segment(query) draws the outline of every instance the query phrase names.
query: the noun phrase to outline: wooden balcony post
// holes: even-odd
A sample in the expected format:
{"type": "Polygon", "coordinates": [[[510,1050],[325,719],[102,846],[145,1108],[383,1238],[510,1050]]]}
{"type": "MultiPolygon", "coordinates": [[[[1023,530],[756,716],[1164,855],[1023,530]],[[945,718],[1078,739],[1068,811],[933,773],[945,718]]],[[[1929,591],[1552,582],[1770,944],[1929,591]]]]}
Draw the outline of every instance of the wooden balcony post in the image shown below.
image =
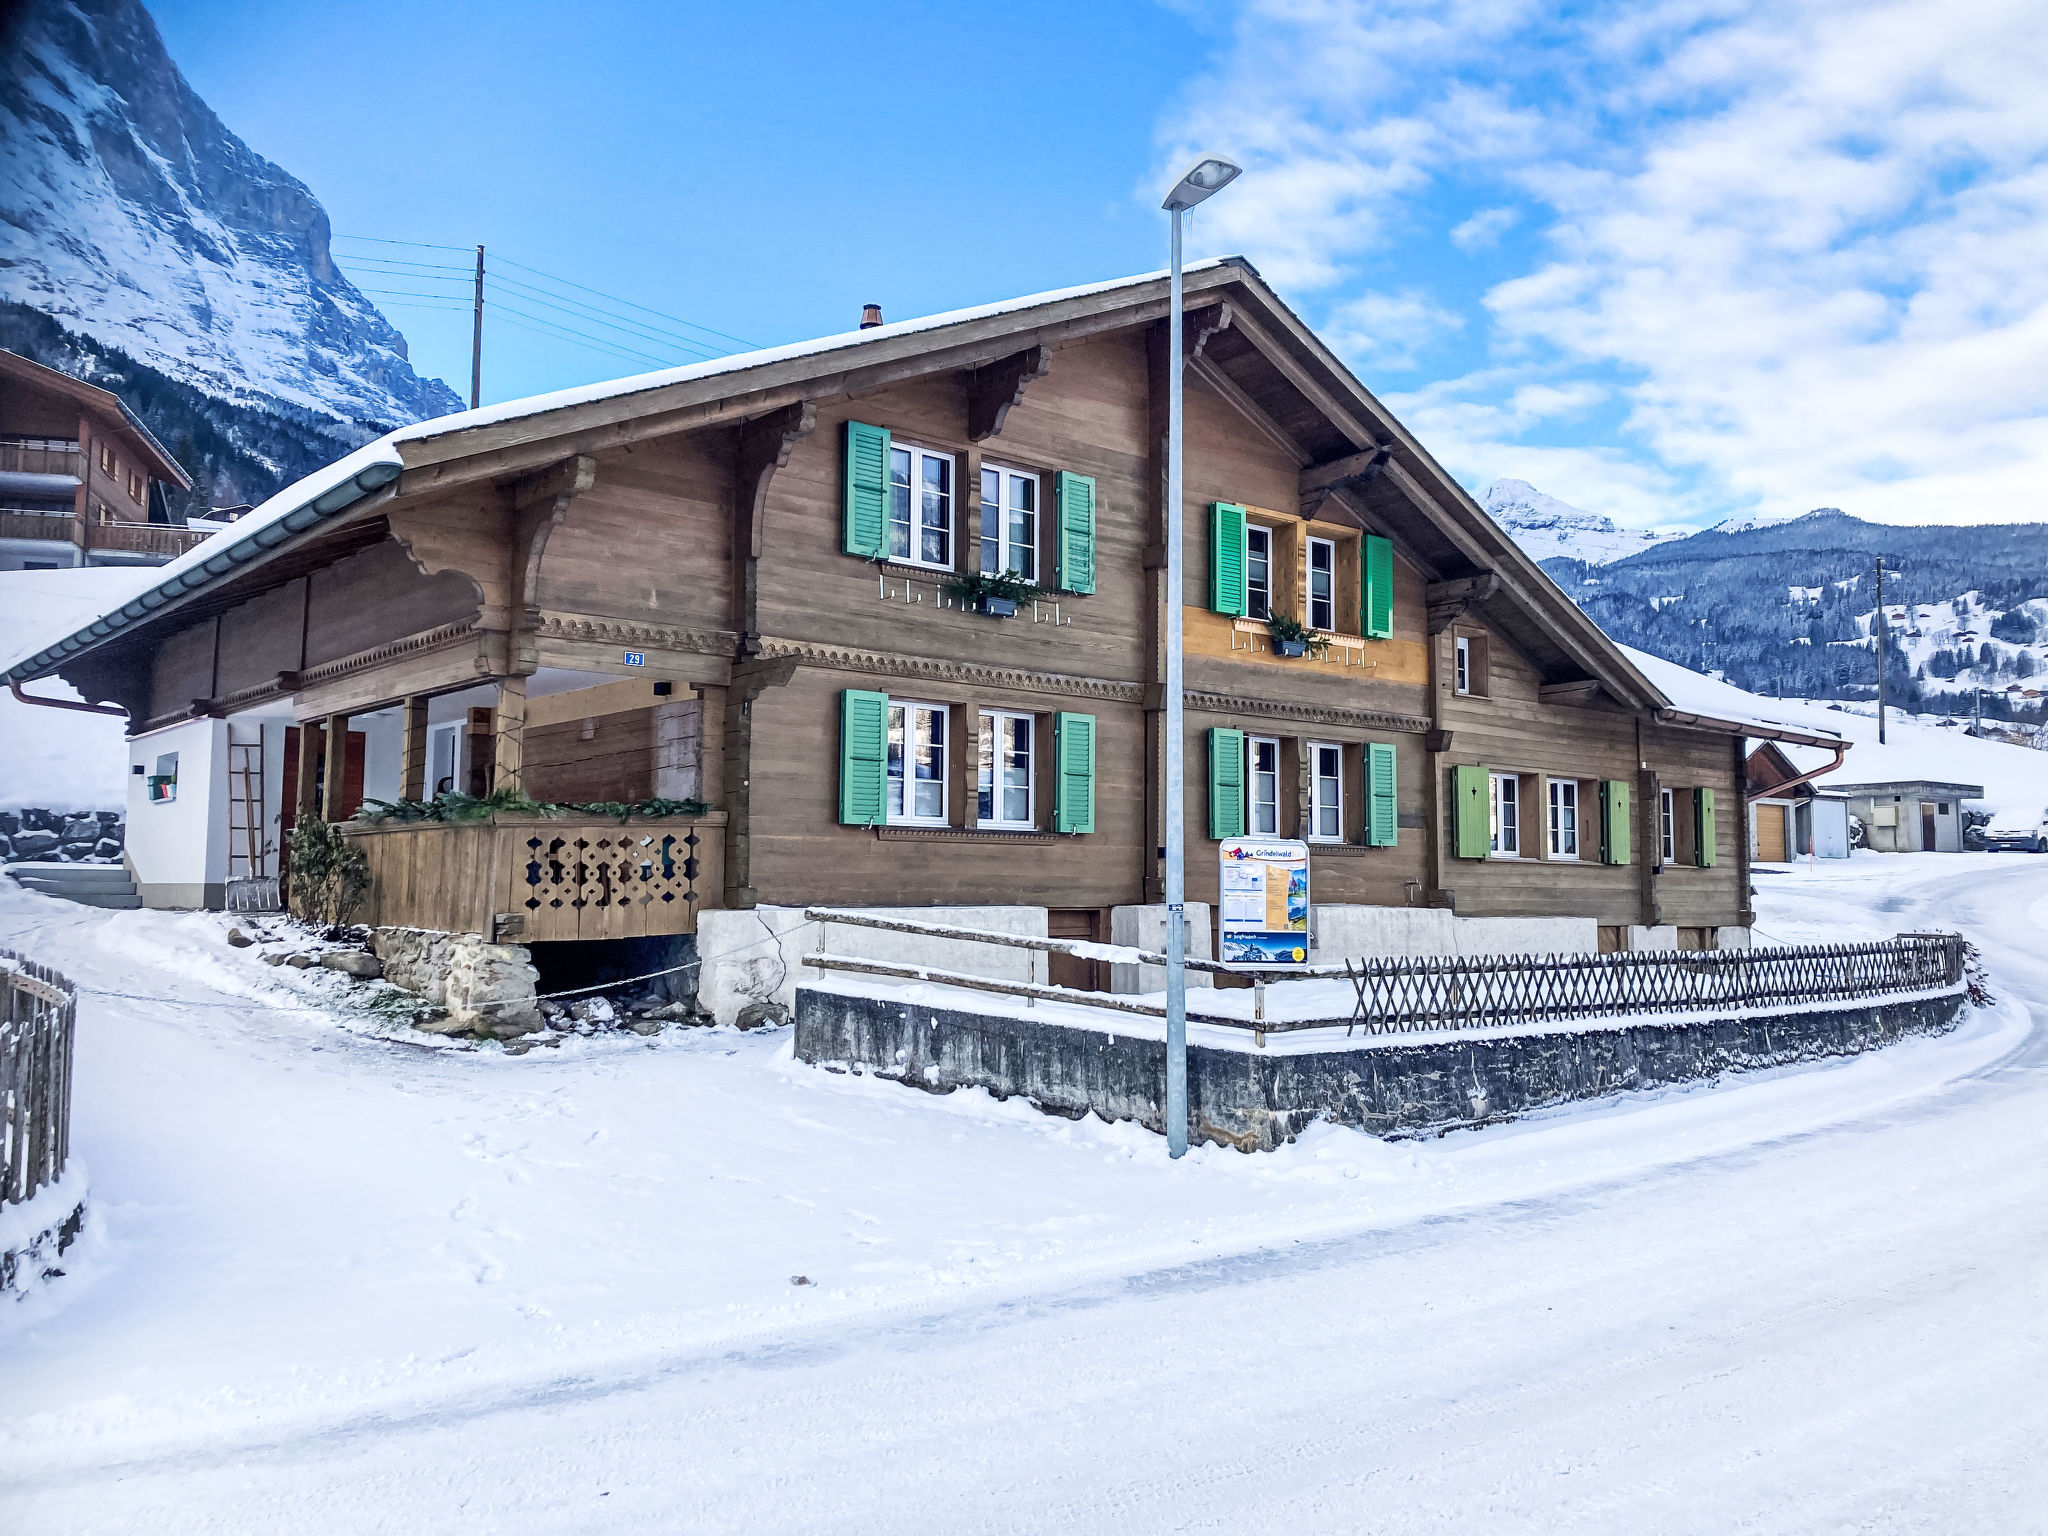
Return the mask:
{"type": "Polygon", "coordinates": [[[500,680],[495,715],[494,766],[493,789],[523,790],[523,740],[527,703],[527,680],[523,675],[500,680]]]}
{"type": "Polygon", "coordinates": [[[318,773],[315,756],[317,735],[322,729],[322,722],[318,717],[301,722],[299,726],[299,748],[296,759],[294,798],[295,822],[301,826],[313,819],[318,811],[317,793],[318,773]]]}
{"type": "Polygon", "coordinates": [[[403,708],[403,739],[400,788],[400,799],[420,800],[426,798],[426,785],[429,699],[421,694],[406,697],[403,708]]]}
{"type": "Polygon", "coordinates": [[[331,823],[343,820],[348,813],[344,808],[346,785],[346,762],[349,716],[334,713],[327,718],[324,757],[324,780],[321,787],[320,818],[331,823]]]}

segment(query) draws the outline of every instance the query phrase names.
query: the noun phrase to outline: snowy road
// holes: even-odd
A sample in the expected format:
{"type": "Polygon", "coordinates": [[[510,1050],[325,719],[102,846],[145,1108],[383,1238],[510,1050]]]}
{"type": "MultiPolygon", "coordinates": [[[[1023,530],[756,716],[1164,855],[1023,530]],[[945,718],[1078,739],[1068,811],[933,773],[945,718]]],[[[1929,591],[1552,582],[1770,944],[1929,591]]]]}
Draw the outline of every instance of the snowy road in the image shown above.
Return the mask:
{"type": "MultiPolygon", "coordinates": [[[[734,1282],[725,1324],[626,1325],[550,1352],[420,1284],[417,1308],[464,1353],[529,1362],[451,1382],[382,1366],[336,1372],[315,1336],[331,1330],[354,1352],[407,1312],[371,1263],[331,1284],[276,1257],[265,1284],[294,1283],[316,1316],[303,1335],[281,1336],[257,1285],[243,1301],[254,1346],[182,1293],[173,1227],[135,1211],[130,1226],[165,1234],[167,1272],[138,1285],[111,1238],[82,1295],[0,1342],[27,1431],[0,1451],[0,1512],[14,1529],[193,1531],[1098,1530],[2038,1531],[2048,1528],[2042,1381],[2048,1351],[2048,860],[1917,857],[1764,880],[1765,928],[1793,940],[1854,923],[1960,925],[1984,946],[2006,1006],[1954,1035],[1850,1062],[1598,1107],[1408,1149],[1326,1131],[1266,1160],[1221,1154],[1168,1170],[1148,1142],[872,1084],[832,1083],[780,1123],[785,1139],[824,1135],[769,1170],[812,1207],[805,1234],[854,1211],[923,1258],[775,1313],[734,1282]],[[996,1278],[965,1278],[961,1246],[990,1245],[996,1278]],[[256,1370],[258,1359],[321,1382],[296,1395],[256,1370]],[[138,1377],[110,1355],[160,1349],[159,1370],[138,1377]],[[1108,1222],[1033,1248],[1017,1232],[1071,1231],[1086,1213],[1108,1222]],[[182,1321],[206,1326],[199,1349],[156,1338],[182,1321]]],[[[687,1268],[729,1237],[782,1246],[790,1232],[707,1205],[697,1230],[668,1248],[625,1246],[618,1263],[673,1266],[710,1295],[732,1264],[687,1268]]],[[[309,1244],[320,1223],[240,1240],[198,1220],[217,1277],[263,1248],[309,1244]]],[[[286,1093],[308,1071],[302,1036],[244,1036],[286,1093]]],[[[375,1094],[359,1080],[384,1046],[354,1046],[304,1103],[375,1094]]],[[[440,1060],[402,1070],[434,1116],[454,1113],[440,1060]]],[[[779,1096],[807,1093],[813,1077],[754,1056],[736,1061],[779,1096]]],[[[678,1050],[638,1058],[702,1077],[713,1058],[678,1050]]],[[[536,1265],[527,1291],[561,1310],[563,1277],[536,1265]]],[[[402,1145],[431,1183],[433,1142],[402,1145]]],[[[585,1180],[563,1191],[599,1203],[610,1186],[585,1180]]],[[[570,1272],[608,1268],[601,1241],[570,1272]]],[[[602,1057],[547,1070],[591,1075],[602,1057]]]]}

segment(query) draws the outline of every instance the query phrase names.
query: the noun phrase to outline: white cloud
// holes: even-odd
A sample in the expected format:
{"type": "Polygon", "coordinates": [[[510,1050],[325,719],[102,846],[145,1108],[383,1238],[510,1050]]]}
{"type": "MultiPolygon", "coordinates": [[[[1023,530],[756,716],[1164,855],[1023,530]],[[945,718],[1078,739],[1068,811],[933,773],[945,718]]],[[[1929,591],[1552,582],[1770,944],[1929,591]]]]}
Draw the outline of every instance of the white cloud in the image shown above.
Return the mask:
{"type": "Polygon", "coordinates": [[[1450,234],[1451,241],[1462,250],[1471,252],[1497,244],[1501,236],[1516,224],[1519,218],[1518,211],[1510,207],[1494,207],[1481,210],[1454,227],[1450,234]]]}
{"type": "Polygon", "coordinates": [[[1209,133],[1241,135],[1250,174],[1218,206],[1207,243],[1244,247],[1281,286],[1328,290],[1333,339],[1367,362],[1392,367],[1427,342],[1460,335],[1446,319],[1461,305],[1423,255],[1431,228],[1471,251],[1494,239],[1523,270],[1484,297],[1485,324],[1464,329],[1462,378],[1406,396],[1417,432],[1461,476],[1515,475],[1630,523],[1740,511],[1795,512],[1821,504],[1901,522],[2039,518],[2048,465],[2048,107],[2037,76],[2048,51],[2048,7],[2011,0],[1953,0],[1938,11],[1896,0],[1679,0],[1564,19],[1516,3],[1364,6],[1267,0],[1246,11],[1226,53],[1166,137],[1178,148],[1209,133]],[[1627,413],[1588,416],[1604,384],[1627,413]],[[1664,498],[1637,517],[1614,498],[1664,498]],[[1543,211],[1516,226],[1510,203],[1543,211]]]}

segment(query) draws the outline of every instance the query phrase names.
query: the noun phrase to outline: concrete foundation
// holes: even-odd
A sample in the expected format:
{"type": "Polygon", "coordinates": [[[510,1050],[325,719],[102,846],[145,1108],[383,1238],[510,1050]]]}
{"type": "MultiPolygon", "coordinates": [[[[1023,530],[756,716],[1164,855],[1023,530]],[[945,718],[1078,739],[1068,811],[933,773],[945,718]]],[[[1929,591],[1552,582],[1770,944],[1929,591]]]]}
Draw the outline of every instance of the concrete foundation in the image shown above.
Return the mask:
{"type": "MultiPolygon", "coordinates": [[[[1386,1036],[1370,1041],[1333,1034],[1327,1043],[1275,1037],[1274,1049],[1191,1044],[1187,1055],[1191,1137],[1250,1150],[1271,1150],[1320,1118],[1385,1135],[1481,1124],[1551,1105],[1637,1089],[1859,1053],[1913,1034],[1939,1034],[1953,1027],[1966,1001],[1958,991],[1852,1006],[1518,1033],[1410,1044],[1386,1036]]],[[[812,1064],[845,1064],[934,1092],[977,1086],[1073,1118],[1092,1111],[1107,1121],[1131,1120],[1163,1134],[1164,1048],[1160,1038],[1027,1018],[994,1016],[803,987],[797,993],[795,1051],[812,1064]]]]}
{"type": "MultiPolygon", "coordinates": [[[[995,979],[1047,983],[1047,956],[1041,952],[806,921],[800,909],[762,906],[749,910],[708,910],[698,913],[698,952],[701,959],[696,1004],[723,1025],[741,1022],[742,1017],[788,1019],[794,1014],[798,984],[819,981],[823,973],[799,964],[801,957],[822,947],[833,953],[898,964],[931,966],[995,979]]],[[[1047,937],[1047,912],[1042,906],[990,906],[847,908],[849,913],[989,930],[1023,937],[1047,937]]]]}
{"type": "Polygon", "coordinates": [[[493,944],[478,935],[387,926],[373,931],[370,947],[382,963],[384,980],[447,1008],[447,1016],[419,1027],[438,1033],[476,1032],[507,1039],[532,1032],[543,1026],[536,999],[538,973],[525,946],[493,944]]]}
{"type": "MultiPolygon", "coordinates": [[[[1163,954],[1166,942],[1166,908],[1164,904],[1112,907],[1111,942],[1163,954]]],[[[1112,964],[1110,991],[1118,993],[1142,993],[1163,991],[1166,987],[1164,966],[1112,964]]],[[[1204,960],[1212,958],[1212,928],[1209,905],[1205,903],[1186,904],[1189,957],[1204,960]]],[[[1190,989],[1214,986],[1209,973],[1188,972],[1187,984],[1190,989]]]]}

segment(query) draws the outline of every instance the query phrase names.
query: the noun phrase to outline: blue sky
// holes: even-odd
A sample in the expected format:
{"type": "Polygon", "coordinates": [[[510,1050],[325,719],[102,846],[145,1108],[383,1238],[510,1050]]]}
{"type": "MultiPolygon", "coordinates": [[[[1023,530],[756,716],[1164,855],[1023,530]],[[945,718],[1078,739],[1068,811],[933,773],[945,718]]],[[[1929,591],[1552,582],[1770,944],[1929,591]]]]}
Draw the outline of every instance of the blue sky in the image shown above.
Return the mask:
{"type": "MultiPolygon", "coordinates": [[[[1242,158],[1249,172],[1197,219],[1192,252],[1244,251],[1469,487],[1510,475],[1634,526],[1837,507],[1883,521],[2039,519],[2048,452],[2048,103],[2036,76],[2048,49],[2048,7],[1995,0],[1896,5],[1860,0],[1654,0],[1610,6],[1503,0],[1264,0],[1232,5],[658,5],[602,0],[576,7],[159,1],[152,7],[176,60],[232,129],[313,187],[341,234],[473,246],[762,345],[846,328],[869,300],[896,318],[1152,268],[1162,261],[1157,187],[1187,150],[1213,146],[1242,158]]],[[[499,324],[487,337],[485,399],[498,399],[651,367],[499,324]]],[[[421,367],[467,391],[467,314],[389,301],[421,367]]],[[[362,287],[458,293],[462,254],[339,241],[339,253],[427,262],[407,275],[356,267],[362,287]]],[[[592,327],[539,297],[562,289],[508,266],[529,317],[592,327]]],[[[599,332],[650,356],[689,357],[681,343],[599,332]]]]}

